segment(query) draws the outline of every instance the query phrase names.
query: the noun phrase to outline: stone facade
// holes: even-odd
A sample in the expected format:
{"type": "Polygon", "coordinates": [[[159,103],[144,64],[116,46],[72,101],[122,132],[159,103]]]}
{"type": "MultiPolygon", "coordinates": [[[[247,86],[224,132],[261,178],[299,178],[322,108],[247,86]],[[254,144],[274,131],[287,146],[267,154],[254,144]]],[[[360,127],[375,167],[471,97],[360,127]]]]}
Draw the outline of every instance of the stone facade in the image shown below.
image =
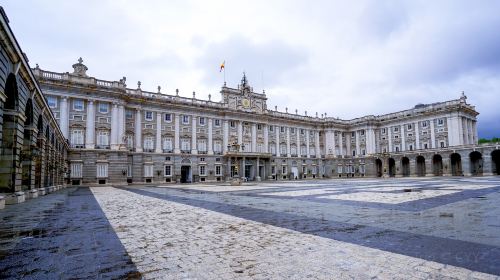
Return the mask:
{"type": "Polygon", "coordinates": [[[6,203],[16,203],[38,196],[38,190],[45,187],[64,184],[67,170],[67,151],[69,146],[57,122],[44,97],[25,56],[17,42],[8,24],[8,18],[0,6],[0,145],[0,193],[4,193],[6,203]]]}

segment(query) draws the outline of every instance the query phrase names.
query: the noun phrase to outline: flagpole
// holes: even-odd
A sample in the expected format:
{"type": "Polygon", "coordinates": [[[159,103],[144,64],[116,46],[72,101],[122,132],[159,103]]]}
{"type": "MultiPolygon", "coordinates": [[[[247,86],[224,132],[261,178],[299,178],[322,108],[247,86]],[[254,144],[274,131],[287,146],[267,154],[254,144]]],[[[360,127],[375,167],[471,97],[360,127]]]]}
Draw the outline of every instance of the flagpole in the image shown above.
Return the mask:
{"type": "Polygon", "coordinates": [[[226,64],[224,60],[224,69],[223,68],[224,72],[223,76],[224,74],[224,85],[226,85],[226,65],[225,64],[226,64]]]}

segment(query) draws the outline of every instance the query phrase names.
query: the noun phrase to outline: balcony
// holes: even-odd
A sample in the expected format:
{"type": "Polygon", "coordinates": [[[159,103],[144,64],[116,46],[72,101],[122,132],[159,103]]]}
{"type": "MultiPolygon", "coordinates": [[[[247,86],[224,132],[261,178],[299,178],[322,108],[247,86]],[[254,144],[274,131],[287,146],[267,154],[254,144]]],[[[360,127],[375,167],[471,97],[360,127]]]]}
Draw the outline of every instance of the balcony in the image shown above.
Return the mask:
{"type": "Polygon", "coordinates": [[[181,150],[181,153],[184,154],[191,154],[191,150],[181,150]]]}
{"type": "Polygon", "coordinates": [[[71,144],[71,148],[77,149],[81,149],[85,148],[85,145],[83,144],[71,144]]]}
{"type": "Polygon", "coordinates": [[[208,152],[206,151],[198,151],[198,154],[208,154],[208,152]]]}
{"type": "Polygon", "coordinates": [[[222,155],[222,152],[220,151],[214,151],[214,155],[222,155]]]}
{"type": "Polygon", "coordinates": [[[142,150],[145,152],[153,153],[154,151],[154,149],[146,149],[146,148],[142,150]]]}
{"type": "Polygon", "coordinates": [[[110,145],[97,145],[96,144],[95,149],[110,149],[110,145]]]}
{"type": "Polygon", "coordinates": [[[173,153],[173,150],[171,149],[163,149],[163,153],[173,153]]]}

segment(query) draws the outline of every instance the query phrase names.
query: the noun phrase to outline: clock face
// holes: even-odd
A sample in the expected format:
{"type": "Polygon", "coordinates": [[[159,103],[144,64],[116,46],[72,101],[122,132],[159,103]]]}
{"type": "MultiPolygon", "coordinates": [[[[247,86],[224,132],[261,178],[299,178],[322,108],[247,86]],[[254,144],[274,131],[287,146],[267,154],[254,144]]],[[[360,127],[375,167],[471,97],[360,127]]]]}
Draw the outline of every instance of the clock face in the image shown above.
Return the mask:
{"type": "Polygon", "coordinates": [[[245,98],[246,99],[242,99],[242,106],[246,108],[250,107],[250,100],[245,98]]]}

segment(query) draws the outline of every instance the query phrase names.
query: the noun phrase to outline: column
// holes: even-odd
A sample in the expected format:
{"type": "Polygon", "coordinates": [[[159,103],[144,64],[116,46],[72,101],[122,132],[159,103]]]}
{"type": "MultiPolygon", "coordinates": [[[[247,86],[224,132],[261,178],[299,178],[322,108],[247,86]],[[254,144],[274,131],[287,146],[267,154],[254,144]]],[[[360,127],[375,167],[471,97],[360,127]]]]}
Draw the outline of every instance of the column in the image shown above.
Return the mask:
{"type": "Polygon", "coordinates": [[[334,157],[337,157],[338,156],[336,148],[336,145],[335,132],[333,129],[331,132],[331,139],[332,143],[331,144],[333,150],[332,154],[333,152],[334,157]]]}
{"type": "Polygon", "coordinates": [[[263,125],[264,133],[264,149],[266,153],[269,153],[268,144],[268,135],[269,129],[267,124],[265,124],[263,125]]]}
{"type": "Polygon", "coordinates": [[[240,174],[239,174],[241,178],[244,178],[245,176],[245,169],[246,161],[245,157],[243,157],[241,163],[240,174]]]}
{"type": "Polygon", "coordinates": [[[175,131],[174,140],[174,153],[178,153],[177,154],[181,152],[180,149],[180,117],[178,113],[176,113],[174,119],[174,127],[175,131]]]}
{"type": "MultiPolygon", "coordinates": [[[[136,152],[142,152],[142,116],[141,111],[140,109],[136,109],[135,124],[135,149],[136,152]]],[[[176,123],[177,125],[177,121],[176,119],[176,123]]]]}
{"type": "Polygon", "coordinates": [[[191,115],[192,121],[192,127],[191,144],[191,154],[197,154],[197,117],[193,115],[192,117],[191,115]]]}
{"type": "Polygon", "coordinates": [[[238,128],[237,126],[238,132],[237,130],[238,136],[238,143],[240,146],[239,150],[240,152],[242,151],[242,147],[241,147],[243,143],[243,123],[242,121],[238,121],[238,128]]]}
{"type": "Polygon", "coordinates": [[[213,155],[213,138],[212,123],[213,121],[210,117],[208,120],[208,153],[209,155],[213,155]]]}
{"type": "Polygon", "coordinates": [[[161,120],[162,115],[160,112],[156,112],[156,136],[155,151],[156,153],[160,153],[162,152],[161,133],[161,129],[162,125],[161,120]]]}
{"type": "Polygon", "coordinates": [[[458,125],[457,124],[458,130],[458,145],[463,145],[464,143],[464,137],[462,121],[462,117],[457,117],[457,121],[458,125]]]}
{"type": "Polygon", "coordinates": [[[252,124],[252,129],[251,134],[252,132],[251,139],[251,152],[256,152],[257,148],[256,150],[257,131],[257,124],[255,123],[252,124]]]}
{"type": "Polygon", "coordinates": [[[420,149],[420,141],[419,137],[420,139],[419,130],[419,123],[418,120],[415,124],[414,122],[415,132],[416,145],[415,149],[417,150],[420,149]]]}
{"type": "Polygon", "coordinates": [[[280,135],[279,128],[280,130],[279,126],[275,126],[275,136],[276,144],[275,142],[276,148],[276,156],[281,156],[280,147],[280,141],[279,137],[280,135]]]}
{"type": "Polygon", "coordinates": [[[60,127],[63,135],[67,140],[69,137],[69,120],[68,113],[69,115],[68,108],[68,98],[65,96],[61,98],[60,107],[60,127]]]}
{"type": "Polygon", "coordinates": [[[448,116],[446,126],[447,124],[447,130],[448,146],[453,146],[457,145],[457,141],[456,132],[457,128],[456,127],[455,118],[451,117],[449,117],[448,116]]]}
{"type": "Polygon", "coordinates": [[[225,154],[228,150],[227,145],[228,147],[229,131],[229,127],[228,120],[224,120],[223,123],[223,151],[225,154]]]}
{"type": "Polygon", "coordinates": [[[125,109],[123,105],[119,105],[118,108],[118,133],[117,137],[118,141],[118,144],[125,144],[125,141],[123,141],[123,137],[125,136],[125,109]]]}
{"type": "Polygon", "coordinates": [[[306,154],[307,158],[310,158],[310,134],[309,129],[306,129],[306,154]]]}
{"type": "Polygon", "coordinates": [[[115,150],[118,149],[118,106],[117,104],[113,104],[111,112],[111,140],[110,145],[111,143],[111,149],[115,150]]]}
{"type": "Polygon", "coordinates": [[[259,162],[260,160],[257,156],[256,163],[256,181],[260,181],[261,180],[260,173],[260,165],[259,167],[260,162],[259,162]]]}
{"type": "Polygon", "coordinates": [[[478,142],[478,137],[477,124],[475,120],[473,120],[471,125],[472,125],[473,144],[476,145],[478,142]]]}
{"type": "MultiPolygon", "coordinates": [[[[314,132],[315,134],[315,146],[317,158],[321,158],[320,146],[319,135],[319,130],[318,130],[314,132]]],[[[319,171],[318,172],[319,174],[319,171]]]]}
{"type": "Polygon", "coordinates": [[[343,141],[342,132],[340,131],[338,131],[338,138],[339,150],[339,154],[342,158],[343,154],[343,141]]]}
{"type": "Polygon", "coordinates": [[[297,152],[297,156],[299,157],[303,156],[301,155],[301,151],[300,134],[300,128],[296,128],[296,140],[297,152]]]}
{"type": "Polygon", "coordinates": [[[87,107],[86,126],[86,131],[85,148],[88,149],[94,149],[95,147],[95,105],[93,100],[89,100],[88,103],[87,107]]]}
{"type": "Polygon", "coordinates": [[[434,119],[431,119],[430,122],[430,131],[431,135],[430,133],[431,139],[430,148],[436,148],[435,138],[435,134],[434,119]]]}
{"type": "Polygon", "coordinates": [[[228,163],[226,171],[227,177],[227,178],[231,178],[232,177],[231,175],[231,171],[232,161],[231,157],[228,157],[228,163]]]}
{"type": "Polygon", "coordinates": [[[360,135],[359,130],[357,131],[355,131],[355,140],[356,156],[358,156],[359,158],[360,154],[360,145],[359,141],[360,135]]]}
{"type": "Polygon", "coordinates": [[[352,155],[351,150],[351,132],[346,132],[345,136],[346,144],[346,153],[349,157],[350,156],[352,155]]]}
{"type": "Polygon", "coordinates": [[[406,134],[404,129],[404,125],[402,125],[400,126],[401,136],[401,151],[405,151],[406,149],[406,145],[405,141],[406,134]]]}
{"type": "Polygon", "coordinates": [[[392,148],[392,127],[388,127],[387,129],[388,133],[388,152],[392,152],[393,151],[392,148]]]}
{"type": "Polygon", "coordinates": [[[291,157],[290,144],[290,128],[288,127],[286,127],[286,145],[287,157],[291,157]]]}
{"type": "Polygon", "coordinates": [[[467,129],[469,137],[468,138],[469,141],[468,144],[474,144],[474,138],[472,126],[472,121],[471,119],[467,119],[467,129]]]}
{"type": "Polygon", "coordinates": [[[462,140],[462,145],[466,145],[468,140],[467,130],[467,126],[466,119],[464,117],[460,117],[461,122],[460,120],[462,136],[461,138],[462,140]]]}

